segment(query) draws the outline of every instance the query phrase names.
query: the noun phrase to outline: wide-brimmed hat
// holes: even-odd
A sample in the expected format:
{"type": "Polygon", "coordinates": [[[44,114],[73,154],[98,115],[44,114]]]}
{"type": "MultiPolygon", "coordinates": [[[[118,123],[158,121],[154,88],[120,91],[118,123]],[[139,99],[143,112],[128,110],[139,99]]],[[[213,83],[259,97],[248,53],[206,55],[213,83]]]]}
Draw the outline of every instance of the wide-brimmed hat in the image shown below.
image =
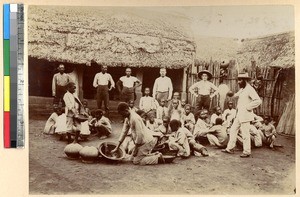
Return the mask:
{"type": "Polygon", "coordinates": [[[201,78],[202,74],[207,74],[208,78],[209,81],[212,77],[212,74],[207,70],[203,70],[198,73],[198,78],[202,79],[201,78]]]}
{"type": "Polygon", "coordinates": [[[238,75],[238,79],[251,79],[251,78],[248,73],[239,73],[238,75]]]}

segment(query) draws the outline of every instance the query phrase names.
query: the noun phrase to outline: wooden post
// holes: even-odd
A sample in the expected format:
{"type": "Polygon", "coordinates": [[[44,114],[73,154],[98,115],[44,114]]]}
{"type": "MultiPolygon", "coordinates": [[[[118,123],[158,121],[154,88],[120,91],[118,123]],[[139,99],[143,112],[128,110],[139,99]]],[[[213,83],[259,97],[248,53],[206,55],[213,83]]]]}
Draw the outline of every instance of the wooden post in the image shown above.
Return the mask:
{"type": "MultiPolygon", "coordinates": [[[[140,86],[135,89],[136,96],[135,105],[138,106],[139,104],[140,99],[142,96],[142,86],[140,86]]],[[[141,81],[142,83],[143,81],[143,74],[142,69],[137,69],[136,75],[137,79],[141,81]]]]}
{"type": "Polygon", "coordinates": [[[80,100],[83,100],[83,73],[84,69],[82,65],[81,65],[76,68],[77,72],[78,80],[78,95],[80,100]]]}
{"type": "Polygon", "coordinates": [[[186,100],[187,98],[187,68],[186,66],[183,70],[182,85],[182,91],[181,98],[186,100]]]}

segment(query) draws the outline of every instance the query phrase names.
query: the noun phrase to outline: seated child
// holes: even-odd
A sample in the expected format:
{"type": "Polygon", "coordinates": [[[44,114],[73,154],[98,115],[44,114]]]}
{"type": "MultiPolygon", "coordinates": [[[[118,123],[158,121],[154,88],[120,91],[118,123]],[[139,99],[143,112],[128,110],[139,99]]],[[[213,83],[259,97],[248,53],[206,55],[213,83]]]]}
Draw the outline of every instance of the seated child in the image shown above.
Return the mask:
{"type": "Polygon", "coordinates": [[[171,120],[175,119],[181,121],[182,117],[181,111],[182,112],[179,108],[179,100],[173,99],[171,105],[169,109],[170,118],[171,120]]]}
{"type": "Polygon", "coordinates": [[[84,109],[84,110],[86,113],[87,114],[90,116],[91,116],[91,112],[89,108],[88,107],[88,101],[87,100],[83,100],[82,102],[84,109]]]}
{"type": "Polygon", "coordinates": [[[156,118],[162,120],[164,116],[169,116],[168,111],[168,107],[166,107],[166,103],[165,99],[161,99],[160,101],[160,105],[157,107],[156,114],[156,118]]]}
{"type": "Polygon", "coordinates": [[[67,119],[66,114],[64,112],[64,108],[59,108],[57,111],[58,116],[57,119],[57,120],[55,124],[55,133],[59,135],[60,135],[60,140],[63,140],[65,137],[67,130],[67,123],[66,125],[67,119]]]}
{"type": "Polygon", "coordinates": [[[128,101],[129,109],[135,111],[135,112],[139,109],[134,106],[134,101],[132,100],[130,100],[128,101]]]}
{"type": "Polygon", "coordinates": [[[186,104],[184,110],[185,108],[185,112],[182,116],[182,122],[184,126],[185,127],[192,133],[193,133],[195,124],[196,123],[195,119],[194,114],[191,113],[191,106],[188,104],[186,104]]]}
{"type": "Polygon", "coordinates": [[[174,132],[177,128],[177,133],[176,131],[175,135],[169,137],[168,143],[170,148],[172,149],[179,150],[178,154],[181,156],[187,157],[189,152],[193,152],[195,156],[199,156],[200,154],[203,156],[209,156],[207,150],[204,146],[199,143],[197,143],[194,137],[190,131],[187,128],[181,127],[181,122],[177,120],[172,120],[170,123],[171,130],[174,132]],[[172,124],[175,124],[174,128],[172,128],[172,124]],[[185,140],[187,139],[187,145],[185,141],[185,140]],[[188,144],[188,148],[186,147],[188,144]]]}
{"type": "Polygon", "coordinates": [[[207,137],[210,144],[219,148],[224,148],[227,146],[228,140],[228,136],[226,131],[226,127],[221,125],[223,122],[221,118],[216,118],[215,122],[216,124],[210,128],[209,129],[206,133],[207,133],[207,137]]]}
{"type": "Polygon", "coordinates": [[[158,119],[155,118],[155,114],[153,113],[149,113],[148,116],[148,120],[146,120],[146,127],[152,131],[154,131],[162,124],[162,120],[158,119]]]}
{"type": "Polygon", "coordinates": [[[89,116],[89,119],[87,121],[83,122],[81,122],[81,126],[80,137],[85,140],[87,139],[87,138],[91,133],[89,126],[89,121],[93,120],[92,119],[91,112],[89,108],[88,109],[88,104],[87,100],[83,100],[82,103],[84,108],[84,112],[89,116]]]}
{"type": "Polygon", "coordinates": [[[267,145],[272,149],[274,149],[274,142],[276,138],[276,130],[274,125],[270,123],[270,118],[265,116],[264,121],[262,125],[261,130],[262,131],[264,135],[263,140],[263,142],[267,145]]]}
{"type": "Polygon", "coordinates": [[[210,121],[212,125],[215,125],[216,124],[216,120],[217,118],[221,118],[222,120],[222,111],[220,107],[218,105],[216,108],[215,106],[214,112],[211,116],[211,117],[210,121]]]}
{"type": "Polygon", "coordinates": [[[233,108],[233,103],[232,101],[228,101],[228,109],[225,110],[222,115],[222,118],[224,121],[223,125],[227,127],[227,132],[228,132],[231,126],[236,115],[236,109],[233,108]]]}
{"type": "Polygon", "coordinates": [[[206,137],[207,132],[211,126],[210,124],[206,122],[208,116],[206,112],[206,109],[205,111],[204,109],[199,112],[197,112],[197,117],[198,117],[197,121],[195,125],[194,132],[193,134],[196,140],[200,140],[200,138],[206,137]]]}
{"type": "Polygon", "coordinates": [[[181,122],[177,120],[174,119],[170,121],[170,126],[172,133],[173,134],[169,137],[168,144],[170,149],[174,150],[178,150],[178,156],[187,157],[191,156],[190,155],[190,147],[188,141],[188,140],[186,133],[182,130],[185,128],[181,128],[181,122]]]}
{"type": "Polygon", "coordinates": [[[111,124],[109,119],[104,116],[103,115],[103,111],[99,109],[95,111],[95,118],[94,118],[90,121],[89,125],[94,128],[94,129],[97,133],[97,134],[100,138],[101,139],[105,139],[111,134],[112,130],[111,124]]]}
{"type": "Polygon", "coordinates": [[[54,134],[55,130],[55,127],[54,126],[56,122],[56,120],[58,116],[57,112],[58,106],[59,105],[55,104],[53,106],[53,112],[48,119],[45,125],[43,133],[46,134],[54,134]]]}
{"type": "Polygon", "coordinates": [[[147,113],[151,111],[155,111],[157,107],[157,102],[154,98],[150,96],[150,88],[146,87],[144,91],[145,96],[141,97],[139,105],[139,109],[140,109],[147,113]]]}
{"type": "Polygon", "coordinates": [[[180,107],[183,111],[184,114],[185,112],[186,100],[184,98],[183,100],[182,98],[180,107]]]}

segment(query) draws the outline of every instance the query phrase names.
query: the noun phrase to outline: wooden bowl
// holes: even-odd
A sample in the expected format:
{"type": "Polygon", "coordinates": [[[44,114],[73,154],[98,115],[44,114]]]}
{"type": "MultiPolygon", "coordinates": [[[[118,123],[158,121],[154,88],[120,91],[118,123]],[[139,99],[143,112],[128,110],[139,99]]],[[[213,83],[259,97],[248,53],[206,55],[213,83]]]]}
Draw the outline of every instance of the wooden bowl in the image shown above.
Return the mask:
{"type": "Polygon", "coordinates": [[[121,148],[118,149],[116,153],[112,154],[111,151],[116,148],[117,144],[118,143],[112,142],[102,142],[99,146],[99,148],[98,149],[101,156],[108,161],[112,161],[116,162],[117,161],[121,161],[125,156],[125,151],[121,148]]]}

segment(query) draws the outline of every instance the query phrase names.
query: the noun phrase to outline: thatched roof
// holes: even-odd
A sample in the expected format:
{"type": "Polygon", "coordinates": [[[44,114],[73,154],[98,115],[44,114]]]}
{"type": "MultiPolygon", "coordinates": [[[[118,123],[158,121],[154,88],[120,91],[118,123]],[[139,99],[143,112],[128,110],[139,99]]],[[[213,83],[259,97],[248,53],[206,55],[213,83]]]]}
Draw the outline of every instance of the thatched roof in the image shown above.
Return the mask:
{"type": "Polygon", "coordinates": [[[293,31],[285,33],[273,35],[252,39],[247,39],[243,41],[242,47],[237,53],[237,58],[240,64],[246,67],[251,65],[251,59],[255,60],[257,65],[260,67],[268,67],[266,66],[286,68],[295,67],[295,36],[293,31]]]}
{"type": "Polygon", "coordinates": [[[90,62],[93,60],[100,64],[112,66],[153,67],[162,67],[181,68],[192,64],[195,51],[195,44],[188,34],[186,29],[176,23],[176,18],[162,13],[154,13],[136,8],[90,7],[34,6],[30,6],[28,13],[28,40],[29,56],[37,58],[46,59],[50,61],[58,61],[82,64],[90,62]]]}
{"type": "Polygon", "coordinates": [[[294,32],[283,33],[256,38],[243,39],[223,38],[203,38],[199,37],[195,39],[197,44],[196,63],[200,61],[210,61],[210,59],[221,62],[221,61],[236,60],[237,64],[240,68],[245,68],[251,66],[251,60],[255,60],[257,66],[262,67],[271,66],[284,68],[295,67],[295,39],[294,32]]]}

